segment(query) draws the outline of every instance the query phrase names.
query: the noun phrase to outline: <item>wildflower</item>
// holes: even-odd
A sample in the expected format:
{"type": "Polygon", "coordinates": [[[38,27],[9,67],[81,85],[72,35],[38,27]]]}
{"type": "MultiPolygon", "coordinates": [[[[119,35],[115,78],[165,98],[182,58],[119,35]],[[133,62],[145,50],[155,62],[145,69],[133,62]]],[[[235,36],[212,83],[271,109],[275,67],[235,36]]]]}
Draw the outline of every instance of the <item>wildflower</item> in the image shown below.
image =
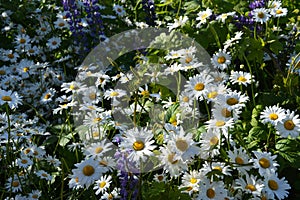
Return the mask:
{"type": "Polygon", "coordinates": [[[99,180],[103,172],[102,170],[103,170],[98,161],[91,157],[76,164],[74,165],[78,168],[72,170],[72,178],[78,179],[77,180],[79,185],[84,186],[87,188],[91,185],[97,180],[99,180]]]}
{"type": "Polygon", "coordinates": [[[127,94],[125,90],[119,89],[108,89],[110,90],[106,90],[104,93],[104,98],[107,99],[112,99],[112,105],[115,106],[119,105],[121,103],[116,99],[118,99],[126,95],[127,94]]]}
{"type": "Polygon", "coordinates": [[[185,172],[182,177],[182,183],[179,187],[180,189],[182,188],[186,188],[188,189],[181,191],[190,195],[194,193],[199,191],[199,185],[202,179],[203,181],[204,177],[204,174],[200,171],[192,170],[194,171],[185,172]]]}
{"type": "Polygon", "coordinates": [[[185,86],[186,87],[185,91],[189,93],[189,96],[191,96],[197,99],[202,100],[206,97],[208,91],[207,89],[211,84],[213,80],[211,76],[206,72],[203,72],[200,76],[199,74],[189,78],[189,80],[185,86]]]}
{"type": "Polygon", "coordinates": [[[195,26],[198,28],[203,24],[207,23],[207,22],[209,18],[212,14],[212,10],[209,8],[208,8],[204,11],[200,11],[197,15],[199,16],[195,19],[198,21],[201,21],[195,26]]]}
{"type": "Polygon", "coordinates": [[[102,194],[107,191],[110,186],[112,177],[111,175],[105,175],[100,178],[100,179],[95,182],[95,186],[92,188],[97,191],[95,193],[97,196],[100,192],[102,194]]]}
{"type": "Polygon", "coordinates": [[[224,51],[220,50],[218,51],[220,52],[215,53],[211,59],[211,62],[213,66],[217,69],[224,70],[228,68],[228,67],[231,63],[231,58],[230,54],[224,51]]]}
{"type": "Polygon", "coordinates": [[[18,105],[23,103],[20,101],[23,99],[17,94],[19,93],[15,92],[14,92],[10,90],[9,91],[5,91],[0,89],[0,105],[6,104],[7,103],[10,108],[13,109],[18,108],[18,105]]]}
{"type": "Polygon", "coordinates": [[[61,38],[59,37],[53,37],[49,39],[47,43],[47,45],[50,49],[51,50],[57,49],[60,45],[61,43],[61,38]]]}
{"type": "Polygon", "coordinates": [[[275,17],[281,17],[286,16],[288,11],[287,8],[274,8],[276,9],[272,9],[270,13],[272,15],[275,17]]]}
{"type": "Polygon", "coordinates": [[[252,82],[254,82],[254,76],[251,76],[251,74],[246,72],[238,71],[231,71],[231,74],[229,78],[230,80],[233,84],[237,84],[242,85],[242,84],[246,86],[252,82]]]}
{"type": "Polygon", "coordinates": [[[213,170],[217,171],[222,174],[220,176],[217,172],[215,175],[217,177],[221,177],[222,179],[223,175],[231,176],[231,169],[229,165],[226,166],[225,163],[217,162],[208,163],[206,160],[205,163],[203,165],[203,173],[207,175],[207,173],[212,172],[213,170]]]}
{"type": "Polygon", "coordinates": [[[251,174],[250,177],[248,173],[246,173],[246,180],[242,177],[238,178],[240,179],[235,180],[235,185],[236,183],[235,189],[241,189],[243,192],[250,193],[255,197],[259,196],[260,195],[262,190],[264,187],[263,181],[259,179],[255,176],[251,174]]]}
{"type": "Polygon", "coordinates": [[[152,140],[152,133],[150,130],[144,129],[139,130],[136,128],[134,128],[127,131],[125,137],[122,138],[123,140],[120,145],[120,146],[126,150],[130,150],[128,157],[129,160],[137,162],[143,161],[145,162],[147,157],[153,155],[153,151],[156,147],[154,144],[153,146],[154,140],[152,140]]]}
{"type": "Polygon", "coordinates": [[[19,180],[19,178],[16,174],[12,177],[9,177],[7,180],[6,185],[5,183],[5,187],[7,190],[16,193],[14,192],[22,191],[22,186],[21,188],[23,180],[24,179],[19,180]]]}
{"type": "Polygon", "coordinates": [[[227,190],[226,190],[223,182],[221,181],[216,181],[210,182],[210,180],[208,179],[204,179],[201,183],[199,189],[199,193],[197,197],[196,196],[196,200],[202,200],[221,199],[225,199],[227,196],[227,190]]]}
{"type": "Polygon", "coordinates": [[[166,174],[164,173],[160,174],[155,174],[153,180],[157,182],[166,182],[167,180],[166,174]]]}
{"type": "Polygon", "coordinates": [[[22,157],[17,159],[17,165],[21,167],[26,169],[26,168],[30,167],[33,163],[33,162],[30,158],[26,156],[22,156],[22,157]]]}
{"type": "Polygon", "coordinates": [[[42,191],[38,190],[32,190],[28,195],[28,200],[32,200],[39,199],[41,197],[42,191]]]}
{"type": "Polygon", "coordinates": [[[235,14],[235,12],[228,12],[230,13],[225,13],[221,14],[215,18],[217,19],[215,20],[222,21],[220,22],[225,23],[226,19],[230,16],[234,16],[235,14]]]}
{"type": "Polygon", "coordinates": [[[200,156],[201,158],[206,159],[209,157],[213,157],[217,155],[219,155],[219,150],[221,142],[220,135],[221,137],[220,132],[216,131],[211,130],[213,129],[208,129],[207,132],[203,132],[201,135],[201,138],[199,142],[201,145],[200,156]]]}
{"type": "Polygon", "coordinates": [[[123,6],[121,5],[114,4],[113,9],[119,17],[123,17],[127,14],[126,13],[123,6]]]}
{"type": "Polygon", "coordinates": [[[14,52],[11,50],[4,50],[0,51],[0,59],[3,61],[9,61],[11,63],[15,63],[19,57],[19,54],[15,52],[14,52]]]}
{"type": "Polygon", "coordinates": [[[267,22],[269,20],[270,16],[271,15],[267,12],[269,11],[264,8],[257,8],[253,10],[253,15],[254,21],[259,22],[262,24],[267,22]]]}
{"type": "Polygon", "coordinates": [[[29,44],[30,42],[30,37],[28,35],[22,34],[18,34],[15,39],[14,43],[17,45],[16,48],[19,49],[23,48],[29,44]]]}
{"type": "Polygon", "coordinates": [[[51,88],[49,89],[45,92],[42,94],[41,98],[41,102],[47,103],[52,101],[52,97],[53,99],[56,92],[54,88],[51,88]]]}
{"type": "Polygon", "coordinates": [[[104,192],[106,193],[102,194],[101,199],[107,200],[118,199],[120,198],[120,190],[119,188],[115,188],[110,192],[104,192]]]}
{"type": "Polygon", "coordinates": [[[236,90],[234,91],[228,91],[228,93],[219,95],[217,100],[216,103],[222,105],[227,108],[228,111],[237,110],[242,109],[240,108],[245,107],[245,104],[249,99],[250,98],[240,92],[237,92],[236,90]]]}
{"type": "Polygon", "coordinates": [[[272,156],[270,152],[261,152],[255,151],[253,152],[256,158],[252,158],[251,161],[254,162],[253,165],[253,167],[258,169],[260,174],[264,176],[265,176],[267,172],[275,172],[277,168],[279,165],[275,160],[277,156],[276,155],[272,156]]]}
{"type": "Polygon", "coordinates": [[[267,174],[265,177],[264,183],[265,187],[265,191],[270,199],[275,199],[275,195],[279,200],[284,199],[288,196],[289,192],[287,190],[291,189],[290,185],[288,183],[283,176],[280,180],[276,173],[267,173],[267,174]]]}
{"type": "Polygon", "coordinates": [[[44,179],[48,181],[51,181],[52,180],[52,176],[47,173],[46,171],[42,170],[38,170],[36,173],[36,175],[42,179],[44,179]]]}
{"type": "Polygon", "coordinates": [[[65,29],[69,28],[69,24],[63,19],[62,18],[58,18],[54,23],[54,27],[57,29],[65,29]]]}
{"type": "Polygon", "coordinates": [[[279,121],[275,127],[277,131],[277,135],[278,134],[282,137],[286,138],[289,136],[291,136],[291,138],[296,138],[299,136],[300,130],[300,120],[299,115],[296,115],[294,111],[286,110],[285,117],[281,120],[283,121],[279,121]]]}
{"type": "Polygon", "coordinates": [[[168,23],[167,27],[169,28],[169,32],[170,31],[179,27],[183,27],[188,20],[188,17],[186,16],[180,16],[179,19],[174,19],[174,23],[168,23]]]}
{"type": "Polygon", "coordinates": [[[251,169],[250,162],[250,158],[245,151],[245,150],[242,149],[242,147],[238,148],[234,147],[233,151],[229,150],[227,153],[230,160],[233,164],[233,167],[239,171],[240,173],[245,174],[251,169]]]}
{"type": "Polygon", "coordinates": [[[95,158],[99,157],[98,158],[102,156],[107,152],[111,150],[112,150],[112,143],[111,143],[105,139],[99,142],[90,144],[86,149],[84,152],[87,157],[91,157],[90,156],[95,158]]]}
{"type": "Polygon", "coordinates": [[[271,106],[265,108],[261,113],[260,119],[262,120],[262,123],[267,124],[265,123],[270,123],[275,126],[284,119],[285,115],[285,113],[284,109],[283,109],[277,105],[275,105],[271,107],[271,106]]]}

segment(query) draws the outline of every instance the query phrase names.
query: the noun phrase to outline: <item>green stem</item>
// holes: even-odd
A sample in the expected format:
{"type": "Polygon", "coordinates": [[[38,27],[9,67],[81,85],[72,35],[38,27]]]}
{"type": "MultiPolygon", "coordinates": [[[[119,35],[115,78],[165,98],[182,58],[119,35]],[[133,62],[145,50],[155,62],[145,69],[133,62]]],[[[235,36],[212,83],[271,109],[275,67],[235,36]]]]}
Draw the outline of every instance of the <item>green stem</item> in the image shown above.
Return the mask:
{"type": "Polygon", "coordinates": [[[218,48],[221,49],[222,48],[221,45],[218,35],[214,27],[212,26],[214,25],[209,24],[209,27],[216,41],[218,48]]]}
{"type": "Polygon", "coordinates": [[[244,53],[243,56],[246,62],[249,69],[249,70],[251,77],[251,90],[252,98],[254,106],[255,107],[256,105],[255,98],[254,87],[254,83],[252,77],[253,75],[251,66],[246,56],[245,55],[244,53]]]}
{"type": "Polygon", "coordinates": [[[177,11],[176,17],[178,17],[181,7],[182,3],[182,0],[179,0],[179,5],[177,11]]]}

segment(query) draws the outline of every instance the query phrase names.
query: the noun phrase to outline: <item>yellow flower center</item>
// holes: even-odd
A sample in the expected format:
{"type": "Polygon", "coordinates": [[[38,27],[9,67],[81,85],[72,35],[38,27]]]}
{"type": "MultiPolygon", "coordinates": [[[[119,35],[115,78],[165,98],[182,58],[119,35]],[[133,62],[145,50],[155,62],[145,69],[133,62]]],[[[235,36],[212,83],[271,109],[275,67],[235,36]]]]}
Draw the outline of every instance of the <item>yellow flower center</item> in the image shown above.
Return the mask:
{"type": "Polygon", "coordinates": [[[44,177],[48,177],[49,176],[45,173],[40,174],[44,177]]]}
{"type": "Polygon", "coordinates": [[[98,117],[93,119],[94,123],[100,122],[102,119],[103,118],[98,117]]]}
{"type": "Polygon", "coordinates": [[[221,112],[222,116],[227,117],[225,118],[231,117],[231,113],[227,108],[223,108],[221,112]]]}
{"type": "Polygon", "coordinates": [[[141,95],[145,97],[149,97],[150,96],[150,92],[147,90],[143,90],[141,93],[141,95]]]}
{"type": "Polygon", "coordinates": [[[114,91],[112,92],[111,92],[110,96],[114,97],[119,95],[119,93],[115,91],[114,91]]]}
{"type": "Polygon", "coordinates": [[[194,188],[190,186],[188,187],[187,188],[187,189],[185,190],[190,191],[194,188]]]}
{"type": "Polygon", "coordinates": [[[103,148],[101,147],[97,147],[94,152],[97,154],[101,153],[103,150],[103,148]]]}
{"type": "Polygon", "coordinates": [[[99,187],[101,188],[105,187],[106,183],[107,182],[103,181],[101,183],[100,181],[99,187]]]}
{"type": "Polygon", "coordinates": [[[51,96],[51,94],[47,93],[44,97],[44,99],[49,99],[51,96]]]}
{"type": "Polygon", "coordinates": [[[182,98],[183,102],[188,102],[189,101],[189,97],[185,96],[182,98]]]}
{"type": "Polygon", "coordinates": [[[72,90],[76,89],[76,86],[73,84],[71,84],[69,88],[72,90]]]}
{"type": "Polygon", "coordinates": [[[270,161],[269,160],[265,158],[261,158],[260,160],[259,158],[259,163],[262,168],[269,168],[270,166],[270,161]]]}
{"type": "Polygon", "coordinates": [[[246,82],[247,80],[244,76],[240,76],[240,78],[239,76],[237,80],[241,82],[246,82]]]}
{"type": "Polygon", "coordinates": [[[264,19],[265,14],[263,12],[259,12],[257,15],[258,17],[262,19],[263,17],[264,19]]]}
{"type": "Polygon", "coordinates": [[[172,153],[168,155],[168,160],[171,164],[175,164],[179,161],[178,160],[174,160],[175,153],[172,153]]]}
{"type": "Polygon", "coordinates": [[[10,59],[13,59],[14,57],[14,55],[13,54],[9,54],[6,56],[10,59]]]}
{"type": "Polygon", "coordinates": [[[215,125],[218,127],[221,127],[225,125],[225,122],[221,120],[217,120],[219,121],[216,121],[215,125]]]}
{"type": "Polygon", "coordinates": [[[233,98],[228,98],[226,102],[227,104],[233,106],[231,105],[235,105],[239,102],[238,101],[237,99],[232,97],[233,98]]]}
{"type": "Polygon", "coordinates": [[[221,64],[225,63],[226,59],[224,56],[219,56],[221,57],[218,57],[217,61],[220,65],[221,64]]]}
{"type": "Polygon", "coordinates": [[[262,196],[261,199],[262,200],[268,200],[266,196],[262,196]]]}
{"type": "Polygon", "coordinates": [[[202,20],[206,19],[208,16],[207,12],[206,14],[205,12],[201,17],[202,20]]]}
{"type": "Polygon", "coordinates": [[[47,29],[45,27],[41,27],[40,31],[41,30],[43,32],[45,32],[47,29]]]}
{"type": "Polygon", "coordinates": [[[103,166],[107,166],[108,164],[109,163],[103,160],[98,163],[103,166]]]}
{"type": "Polygon", "coordinates": [[[29,49],[28,52],[30,53],[34,53],[36,51],[33,49],[29,49]]]}
{"type": "Polygon", "coordinates": [[[156,178],[160,181],[162,181],[164,177],[165,176],[160,175],[156,178]]]}
{"type": "Polygon", "coordinates": [[[82,172],[85,176],[89,176],[93,175],[95,171],[94,167],[90,165],[87,165],[83,167],[82,172]]]}
{"type": "Polygon", "coordinates": [[[21,184],[17,181],[13,181],[12,184],[13,187],[17,187],[21,184]]]}
{"type": "Polygon", "coordinates": [[[270,119],[273,120],[277,120],[278,119],[278,115],[274,113],[271,113],[269,116],[270,119]]]}
{"type": "Polygon", "coordinates": [[[90,92],[89,97],[91,100],[95,100],[96,98],[96,93],[91,93],[90,92]]]}
{"type": "Polygon", "coordinates": [[[29,71],[29,68],[28,67],[24,67],[23,69],[23,73],[24,71],[25,73],[29,71]]]}
{"type": "Polygon", "coordinates": [[[187,57],[185,60],[185,61],[187,64],[191,62],[193,59],[191,57],[187,57]]]}
{"type": "Polygon", "coordinates": [[[21,162],[23,164],[27,164],[29,162],[25,159],[22,159],[21,162]]]}
{"type": "Polygon", "coordinates": [[[94,137],[99,137],[100,133],[95,131],[95,132],[92,133],[93,137],[96,138],[94,137]]]}
{"type": "Polygon", "coordinates": [[[23,44],[27,41],[23,38],[22,38],[18,41],[22,44],[23,44]]]}
{"type": "Polygon", "coordinates": [[[216,166],[212,169],[215,170],[217,170],[221,172],[222,172],[222,167],[220,166],[216,166]]]}
{"type": "Polygon", "coordinates": [[[250,184],[249,184],[247,185],[246,185],[245,189],[248,189],[252,191],[256,191],[256,187],[254,185],[250,184]]]}
{"type": "Polygon", "coordinates": [[[108,199],[113,199],[114,196],[110,193],[108,197],[108,199]]]}
{"type": "Polygon", "coordinates": [[[295,126],[294,122],[292,120],[288,120],[284,122],[284,128],[288,130],[293,130],[295,126]]]}
{"type": "Polygon", "coordinates": [[[58,43],[56,41],[52,41],[52,45],[56,45],[58,43]]]}
{"type": "Polygon", "coordinates": [[[37,199],[38,197],[38,195],[34,194],[33,193],[32,198],[37,199]]]}
{"type": "Polygon", "coordinates": [[[210,146],[214,146],[218,144],[219,140],[218,137],[214,136],[210,139],[210,146]]]}
{"type": "Polygon", "coordinates": [[[269,180],[268,183],[269,188],[273,190],[278,190],[279,187],[277,182],[274,180],[269,180]]]}
{"type": "Polygon", "coordinates": [[[0,70],[0,75],[6,75],[6,71],[4,70],[0,70]]]}
{"type": "Polygon", "coordinates": [[[188,143],[185,141],[187,140],[179,139],[176,141],[176,146],[179,150],[183,152],[187,150],[188,148],[188,143]]]}
{"type": "Polygon", "coordinates": [[[240,157],[238,155],[235,159],[235,161],[236,163],[241,165],[244,164],[244,160],[240,157]]]}
{"type": "Polygon", "coordinates": [[[77,183],[79,182],[79,178],[77,176],[75,179],[76,184],[77,183]]]}
{"type": "Polygon", "coordinates": [[[2,96],[1,100],[2,99],[4,101],[12,101],[12,98],[9,96],[2,96]]]}
{"type": "Polygon", "coordinates": [[[143,141],[135,141],[133,144],[133,148],[135,151],[139,151],[144,149],[144,145],[143,141]]]}
{"type": "Polygon", "coordinates": [[[205,87],[206,86],[202,83],[197,83],[194,87],[195,90],[198,91],[202,91],[205,87]]]}
{"type": "Polygon", "coordinates": [[[209,98],[212,99],[217,97],[218,93],[217,91],[214,91],[207,94],[208,99],[209,98]]]}
{"type": "Polygon", "coordinates": [[[57,25],[60,27],[66,26],[65,25],[65,23],[62,22],[57,25]]]}
{"type": "Polygon", "coordinates": [[[206,193],[207,197],[211,199],[213,199],[215,197],[215,193],[214,189],[210,188],[206,191],[206,193]]]}
{"type": "Polygon", "coordinates": [[[190,180],[190,183],[194,184],[197,183],[197,179],[192,177],[190,180]]]}
{"type": "Polygon", "coordinates": [[[282,14],[284,12],[282,10],[278,9],[277,11],[276,9],[276,14],[282,14]]]}

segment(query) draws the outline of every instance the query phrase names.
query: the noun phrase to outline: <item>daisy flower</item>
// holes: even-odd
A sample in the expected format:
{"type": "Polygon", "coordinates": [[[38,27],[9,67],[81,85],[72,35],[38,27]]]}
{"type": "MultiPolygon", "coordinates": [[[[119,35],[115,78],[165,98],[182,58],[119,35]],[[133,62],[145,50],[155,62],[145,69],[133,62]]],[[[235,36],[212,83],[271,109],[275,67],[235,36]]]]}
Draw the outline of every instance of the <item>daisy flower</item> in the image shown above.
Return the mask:
{"type": "Polygon", "coordinates": [[[69,26],[68,22],[67,22],[63,19],[62,18],[58,18],[54,23],[54,27],[57,29],[65,29],[69,28],[69,26]]]}
{"type": "Polygon", "coordinates": [[[57,158],[56,159],[54,155],[54,157],[50,155],[47,155],[45,159],[47,162],[55,167],[59,167],[61,164],[61,163],[57,158]]]}
{"type": "Polygon", "coordinates": [[[126,95],[127,94],[125,90],[119,89],[108,89],[110,90],[106,90],[104,93],[104,98],[107,99],[112,99],[112,105],[115,106],[119,105],[121,103],[116,99],[119,98],[120,98],[126,95]]]}
{"type": "Polygon", "coordinates": [[[32,190],[28,195],[28,200],[35,200],[40,198],[42,194],[42,191],[38,190],[32,190]]]}
{"type": "Polygon", "coordinates": [[[180,131],[175,134],[171,134],[170,138],[165,142],[172,146],[176,147],[176,153],[177,153],[183,157],[181,158],[185,161],[188,161],[192,159],[195,156],[199,154],[200,148],[197,146],[195,145],[198,143],[193,140],[193,136],[190,132],[186,134],[182,127],[180,127],[180,131]]]}
{"type": "Polygon", "coordinates": [[[237,189],[241,189],[244,192],[252,194],[255,198],[256,197],[260,195],[262,190],[264,187],[263,181],[259,179],[255,176],[251,174],[250,177],[248,173],[246,173],[246,179],[242,178],[244,177],[240,177],[240,178],[235,180],[235,185],[237,185],[233,188],[237,189]]]}
{"type": "Polygon", "coordinates": [[[100,86],[103,90],[104,88],[104,87],[106,84],[107,83],[110,81],[110,76],[107,75],[103,73],[97,73],[97,79],[95,83],[95,86],[98,87],[100,86]]]}
{"type": "Polygon", "coordinates": [[[287,198],[289,193],[287,190],[291,189],[290,185],[288,183],[285,179],[284,177],[280,179],[278,177],[276,173],[267,173],[264,180],[265,189],[264,189],[270,199],[275,199],[275,195],[279,200],[287,198]]]}
{"type": "Polygon", "coordinates": [[[233,85],[234,84],[242,85],[242,84],[246,86],[252,82],[254,82],[254,76],[251,76],[251,74],[246,72],[238,71],[231,71],[231,74],[229,78],[233,85]]]}
{"type": "Polygon", "coordinates": [[[46,92],[43,93],[41,98],[41,102],[47,103],[52,101],[52,97],[53,99],[56,92],[57,91],[53,88],[48,89],[46,92]]]}
{"type": "Polygon", "coordinates": [[[172,50],[168,53],[169,54],[164,57],[166,60],[176,59],[182,57],[183,57],[183,50],[172,50]]]}
{"type": "Polygon", "coordinates": [[[46,179],[44,180],[51,181],[52,180],[52,176],[45,171],[43,170],[39,170],[35,172],[37,176],[41,178],[42,179],[46,179]]]}
{"type": "Polygon", "coordinates": [[[278,134],[282,137],[286,138],[289,136],[291,136],[291,138],[296,138],[299,136],[300,130],[300,120],[299,115],[296,115],[294,111],[286,110],[286,112],[285,117],[281,120],[283,121],[278,122],[275,128],[276,128],[278,134]]]}
{"type": "Polygon", "coordinates": [[[229,91],[225,94],[221,94],[219,95],[217,100],[216,103],[222,105],[227,108],[228,111],[236,110],[240,110],[243,107],[245,107],[245,103],[249,100],[249,97],[235,90],[236,91],[229,91]]]}
{"type": "Polygon", "coordinates": [[[29,44],[30,42],[30,37],[28,35],[22,34],[18,34],[15,39],[14,43],[18,46],[15,47],[18,49],[23,48],[29,44]]]}
{"type": "Polygon", "coordinates": [[[90,144],[86,149],[84,152],[84,153],[87,157],[91,157],[90,156],[95,158],[98,157],[98,158],[102,156],[107,152],[111,150],[112,150],[112,146],[113,144],[105,139],[99,142],[90,144]]]}
{"type": "Polygon", "coordinates": [[[280,8],[282,4],[281,1],[275,0],[271,1],[268,1],[268,7],[267,5],[268,8],[273,9],[280,8]]]}
{"type": "Polygon", "coordinates": [[[200,185],[199,190],[199,195],[194,199],[199,200],[209,200],[214,199],[218,200],[225,199],[227,196],[227,190],[226,190],[223,182],[222,181],[218,181],[210,182],[210,180],[208,179],[204,179],[200,185]]]}
{"type": "Polygon", "coordinates": [[[239,113],[240,115],[241,111],[236,109],[235,110],[231,110],[231,111],[227,109],[227,107],[220,104],[214,104],[212,110],[212,117],[218,119],[226,118],[225,119],[225,121],[230,119],[232,118],[235,122],[239,117],[239,113]]]}
{"type": "Polygon", "coordinates": [[[85,87],[80,90],[80,92],[83,96],[82,95],[82,100],[83,102],[81,103],[88,103],[95,104],[99,103],[102,99],[100,98],[101,96],[100,90],[95,86],[89,86],[91,87],[86,87],[85,89],[85,87]]]}
{"type": "Polygon", "coordinates": [[[72,170],[72,174],[71,178],[73,178],[77,179],[78,184],[87,188],[91,185],[97,180],[99,180],[103,172],[103,170],[98,161],[93,159],[92,157],[90,158],[89,158],[80,162],[80,163],[75,164],[76,167],[77,168],[72,170]]]}
{"type": "Polygon", "coordinates": [[[130,150],[130,152],[128,155],[128,159],[132,161],[134,161],[138,163],[141,161],[145,162],[148,156],[150,156],[154,155],[152,151],[156,148],[156,145],[153,145],[154,141],[155,140],[152,140],[153,135],[151,131],[146,129],[147,128],[139,130],[137,129],[139,128],[135,128],[128,130],[124,136],[125,137],[122,137],[123,141],[121,142],[120,147],[124,148],[126,150],[130,150]]]}
{"type": "Polygon", "coordinates": [[[209,18],[212,14],[212,10],[209,8],[208,7],[205,11],[201,11],[197,14],[198,16],[196,19],[196,21],[200,21],[196,26],[196,28],[200,28],[201,25],[207,23],[209,18]]]}
{"type": "Polygon", "coordinates": [[[194,170],[193,171],[185,172],[182,177],[182,183],[179,187],[179,189],[183,188],[187,188],[187,189],[182,191],[182,192],[186,193],[190,193],[188,194],[191,195],[195,192],[197,192],[199,191],[199,187],[200,181],[204,179],[204,174],[201,172],[194,170]]]}
{"type": "Polygon", "coordinates": [[[159,159],[161,162],[161,166],[163,166],[163,169],[171,175],[169,176],[176,178],[182,174],[183,172],[188,170],[188,165],[183,161],[181,156],[177,153],[173,146],[169,145],[163,145],[165,146],[161,146],[160,149],[161,154],[159,155],[159,159]]]}
{"type": "Polygon", "coordinates": [[[183,27],[188,20],[188,17],[186,16],[180,16],[179,19],[174,19],[174,23],[168,23],[167,26],[169,28],[169,32],[170,31],[179,27],[183,27]]]}
{"type": "Polygon", "coordinates": [[[63,83],[61,86],[62,90],[61,88],[61,91],[65,91],[66,93],[70,92],[74,93],[76,92],[84,86],[79,82],[73,81],[69,83],[63,83]]]}
{"type": "Polygon", "coordinates": [[[2,50],[4,51],[0,52],[0,59],[3,61],[9,61],[11,63],[15,63],[19,57],[19,54],[15,52],[14,52],[11,50],[2,50]]]}
{"type": "Polygon", "coordinates": [[[201,134],[201,138],[199,142],[201,146],[200,155],[201,158],[206,159],[211,156],[212,157],[219,155],[219,150],[221,142],[220,137],[220,133],[217,131],[213,131],[212,129],[208,129],[207,132],[205,132],[201,134]]]}
{"type": "Polygon", "coordinates": [[[202,100],[206,97],[208,91],[207,89],[211,84],[213,80],[211,76],[206,72],[203,72],[205,73],[195,75],[195,76],[189,78],[189,80],[185,86],[187,88],[184,90],[190,94],[188,95],[197,99],[202,100]]]}
{"type": "Polygon", "coordinates": [[[101,199],[107,200],[118,199],[120,198],[120,189],[118,188],[114,188],[113,191],[109,192],[104,192],[106,193],[102,194],[101,199]]]}
{"type": "Polygon", "coordinates": [[[259,174],[265,176],[267,172],[275,172],[276,170],[279,165],[275,160],[277,156],[277,155],[272,156],[270,152],[261,152],[255,151],[253,152],[256,158],[252,158],[251,161],[252,163],[253,161],[253,168],[255,168],[259,170],[259,174]]]}
{"type": "Polygon", "coordinates": [[[32,165],[33,163],[33,162],[30,158],[26,156],[22,156],[22,157],[17,159],[17,165],[21,167],[26,169],[32,165]]]}
{"type": "Polygon", "coordinates": [[[224,175],[231,176],[231,171],[232,171],[229,165],[225,166],[227,165],[225,163],[217,162],[212,162],[210,163],[206,161],[205,162],[203,165],[202,170],[203,168],[203,173],[206,174],[206,175],[214,170],[215,170],[221,173],[221,175],[220,175],[216,173],[217,174],[213,174],[217,177],[218,177],[222,178],[223,176],[224,175]]]}
{"type": "Polygon", "coordinates": [[[225,23],[226,19],[230,16],[234,16],[236,12],[230,12],[228,13],[223,13],[217,16],[216,19],[217,20],[220,22],[225,23]]]}
{"type": "Polygon", "coordinates": [[[224,51],[223,52],[220,48],[219,52],[215,53],[211,59],[211,62],[213,66],[217,69],[224,70],[228,68],[228,67],[231,63],[231,58],[230,54],[224,51]]]}
{"type": "Polygon", "coordinates": [[[113,9],[118,16],[120,17],[124,17],[126,14],[126,13],[123,6],[121,5],[114,4],[113,7],[113,9]]]}
{"type": "Polygon", "coordinates": [[[175,75],[173,74],[183,69],[181,64],[180,64],[176,62],[175,63],[171,65],[166,68],[165,67],[164,74],[166,75],[170,75],[168,74],[175,75]]]}
{"type": "Polygon", "coordinates": [[[269,19],[271,15],[269,14],[267,9],[263,8],[257,8],[253,10],[253,15],[254,21],[259,22],[262,24],[267,22],[269,19]]]}
{"type": "Polygon", "coordinates": [[[250,158],[247,154],[246,152],[242,147],[238,148],[234,147],[233,151],[229,150],[227,153],[230,160],[233,164],[233,168],[238,170],[239,173],[246,174],[252,167],[248,164],[250,164],[250,158]]]}
{"type": "Polygon", "coordinates": [[[228,130],[233,127],[234,123],[234,119],[233,118],[229,118],[218,116],[218,118],[213,118],[207,121],[206,124],[207,129],[212,129],[214,131],[221,133],[227,138],[228,138],[228,130]]]}
{"type": "Polygon", "coordinates": [[[22,104],[22,99],[18,94],[17,92],[14,92],[10,90],[9,91],[5,91],[0,89],[0,105],[6,104],[6,102],[11,109],[18,108],[18,105],[21,104],[22,104]]]}
{"type": "Polygon", "coordinates": [[[23,179],[19,178],[16,174],[12,177],[8,178],[6,183],[5,185],[5,189],[6,187],[7,191],[10,191],[16,193],[14,192],[22,191],[22,186],[21,188],[23,181],[23,179]]]}
{"type": "Polygon", "coordinates": [[[265,108],[261,113],[260,118],[264,124],[269,123],[276,126],[278,123],[279,122],[280,122],[286,117],[285,112],[285,110],[277,105],[275,105],[271,107],[271,106],[265,108]]]}
{"type": "Polygon", "coordinates": [[[110,186],[110,185],[112,181],[112,176],[110,175],[103,175],[105,176],[101,176],[101,178],[95,182],[95,186],[92,188],[97,191],[95,193],[97,196],[100,192],[102,194],[106,192],[110,186]]]}
{"type": "Polygon", "coordinates": [[[53,50],[56,49],[60,46],[61,42],[61,38],[59,37],[53,37],[49,39],[46,45],[51,49],[49,50],[53,50]]]}
{"type": "Polygon", "coordinates": [[[275,17],[281,17],[286,16],[288,11],[287,8],[274,8],[276,9],[272,9],[270,13],[272,15],[275,17]]]}
{"type": "Polygon", "coordinates": [[[167,177],[165,173],[161,173],[163,174],[155,174],[153,178],[154,181],[159,182],[166,182],[167,181],[167,177]]]}

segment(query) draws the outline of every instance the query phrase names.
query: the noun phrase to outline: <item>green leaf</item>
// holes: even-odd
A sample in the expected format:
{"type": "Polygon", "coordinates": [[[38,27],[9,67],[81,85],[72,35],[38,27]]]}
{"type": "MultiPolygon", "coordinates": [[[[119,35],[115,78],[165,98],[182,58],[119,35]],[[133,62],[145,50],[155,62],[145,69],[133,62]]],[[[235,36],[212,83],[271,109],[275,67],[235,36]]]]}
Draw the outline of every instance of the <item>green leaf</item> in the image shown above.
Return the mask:
{"type": "Polygon", "coordinates": [[[61,137],[61,138],[59,142],[59,146],[60,145],[63,147],[72,139],[73,135],[73,133],[71,133],[69,134],[61,137]]]}
{"type": "Polygon", "coordinates": [[[283,46],[281,42],[277,41],[276,41],[270,44],[270,50],[276,54],[280,53],[278,52],[282,50],[283,50],[283,46]]]}

